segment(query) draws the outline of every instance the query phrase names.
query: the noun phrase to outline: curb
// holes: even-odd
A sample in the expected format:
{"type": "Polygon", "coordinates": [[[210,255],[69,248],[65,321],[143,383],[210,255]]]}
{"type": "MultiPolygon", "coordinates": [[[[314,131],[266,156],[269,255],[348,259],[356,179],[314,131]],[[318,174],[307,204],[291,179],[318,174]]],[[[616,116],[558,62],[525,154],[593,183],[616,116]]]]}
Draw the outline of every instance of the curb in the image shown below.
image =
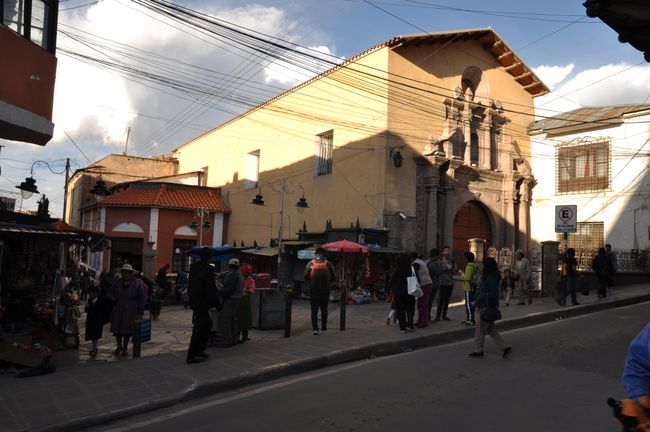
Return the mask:
{"type": "MultiPolygon", "coordinates": [[[[38,429],[32,429],[36,432],[75,431],[104,424],[176,405],[180,403],[244,387],[262,383],[289,376],[373,357],[394,355],[410,350],[441,345],[472,338],[474,333],[474,328],[466,327],[444,332],[425,335],[415,335],[406,339],[372,343],[367,345],[334,351],[315,357],[281,363],[236,376],[200,382],[183,389],[179,394],[124,408],[84,417],[38,429]]],[[[502,320],[499,324],[499,330],[512,330],[601,311],[650,301],[650,293],[622,299],[608,300],[584,305],[572,306],[546,312],[539,312],[521,317],[502,320]]]]}

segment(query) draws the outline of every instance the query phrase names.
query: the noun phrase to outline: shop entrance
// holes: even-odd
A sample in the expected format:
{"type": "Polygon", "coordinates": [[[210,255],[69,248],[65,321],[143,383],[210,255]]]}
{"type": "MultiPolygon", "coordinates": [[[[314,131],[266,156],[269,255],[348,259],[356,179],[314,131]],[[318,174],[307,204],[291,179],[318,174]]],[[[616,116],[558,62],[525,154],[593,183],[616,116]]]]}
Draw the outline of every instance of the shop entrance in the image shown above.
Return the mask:
{"type": "Polygon", "coordinates": [[[143,239],[139,238],[111,238],[110,261],[110,267],[113,268],[120,267],[124,264],[128,263],[132,265],[135,270],[142,270],[143,260],[142,261],[143,247],[143,239]]]}
{"type": "Polygon", "coordinates": [[[458,211],[454,219],[453,230],[453,242],[452,249],[454,252],[454,258],[457,264],[463,268],[466,262],[463,256],[463,252],[468,250],[468,240],[472,238],[480,238],[486,240],[485,244],[490,245],[492,232],[489,216],[487,211],[482,204],[476,201],[467,201],[458,211]]]}

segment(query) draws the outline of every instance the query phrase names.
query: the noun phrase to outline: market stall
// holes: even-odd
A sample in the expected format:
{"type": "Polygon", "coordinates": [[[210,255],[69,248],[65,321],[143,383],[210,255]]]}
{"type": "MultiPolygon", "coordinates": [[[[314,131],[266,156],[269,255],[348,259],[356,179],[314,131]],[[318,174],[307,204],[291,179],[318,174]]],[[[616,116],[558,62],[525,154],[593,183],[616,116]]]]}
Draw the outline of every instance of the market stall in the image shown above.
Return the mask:
{"type": "Polygon", "coordinates": [[[79,335],[77,320],[81,315],[79,269],[74,258],[80,255],[79,249],[90,246],[92,242],[102,237],[102,233],[79,229],[46,217],[38,217],[10,212],[0,212],[0,340],[0,360],[30,366],[50,356],[54,350],[78,347],[79,335]]]}

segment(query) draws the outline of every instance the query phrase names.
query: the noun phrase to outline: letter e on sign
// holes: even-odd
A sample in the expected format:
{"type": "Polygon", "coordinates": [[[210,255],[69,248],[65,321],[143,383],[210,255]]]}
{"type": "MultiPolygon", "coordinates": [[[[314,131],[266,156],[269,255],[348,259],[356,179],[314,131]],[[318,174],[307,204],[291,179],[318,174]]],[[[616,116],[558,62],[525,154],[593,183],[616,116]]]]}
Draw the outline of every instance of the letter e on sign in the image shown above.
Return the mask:
{"type": "Polygon", "coordinates": [[[555,233],[573,232],[577,232],[577,205],[559,205],[555,207],[555,233]]]}

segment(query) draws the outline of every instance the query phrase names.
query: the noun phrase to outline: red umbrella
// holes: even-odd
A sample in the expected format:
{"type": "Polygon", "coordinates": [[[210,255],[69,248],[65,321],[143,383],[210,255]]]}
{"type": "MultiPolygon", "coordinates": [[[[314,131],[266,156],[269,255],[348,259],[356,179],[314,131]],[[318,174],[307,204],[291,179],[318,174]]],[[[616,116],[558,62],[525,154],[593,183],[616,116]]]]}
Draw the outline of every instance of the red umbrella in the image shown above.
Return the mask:
{"type": "Polygon", "coordinates": [[[341,240],[335,242],[329,243],[322,246],[323,249],[329,252],[359,253],[368,253],[368,247],[351,241],[345,240],[341,240]]]}

